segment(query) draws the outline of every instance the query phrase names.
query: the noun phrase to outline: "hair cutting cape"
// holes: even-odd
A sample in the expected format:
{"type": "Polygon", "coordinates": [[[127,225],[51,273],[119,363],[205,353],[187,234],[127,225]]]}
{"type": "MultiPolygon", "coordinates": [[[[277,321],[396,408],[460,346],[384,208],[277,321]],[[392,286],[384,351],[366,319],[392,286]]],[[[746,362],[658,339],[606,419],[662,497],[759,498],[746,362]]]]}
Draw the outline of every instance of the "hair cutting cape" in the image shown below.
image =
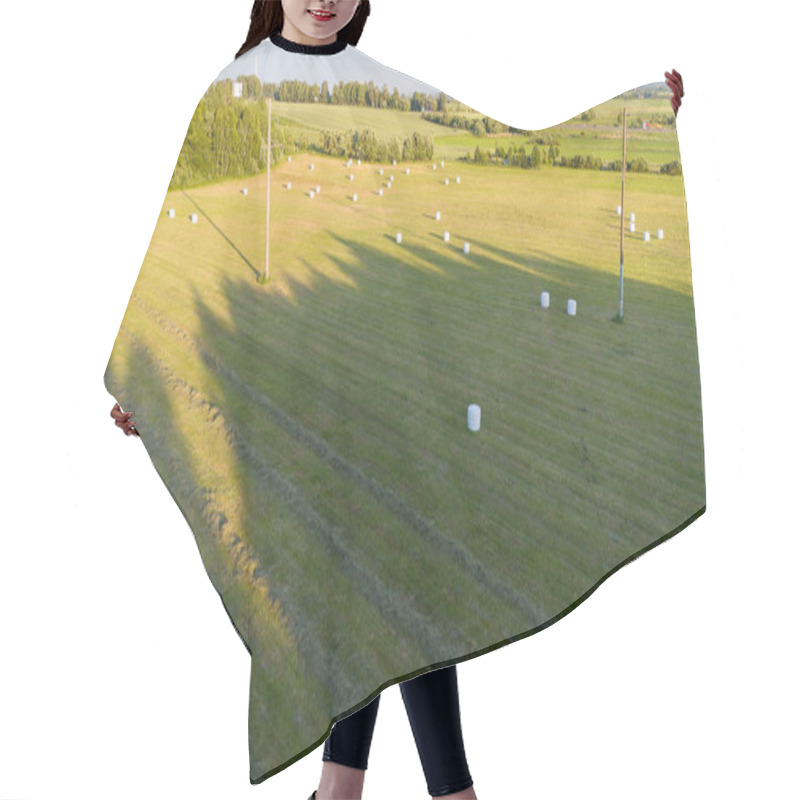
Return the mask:
{"type": "Polygon", "coordinates": [[[616,570],[681,530],[706,509],[701,404],[685,195],[671,93],[663,82],[639,86],[546,131],[516,130],[376,61],[345,42],[304,47],[274,34],[227,66],[204,94],[193,117],[104,375],[105,386],[125,410],[134,410],[141,441],[194,534],[206,570],[251,658],[249,722],[250,782],[260,783],[323,744],[334,723],[363,707],[387,686],[479,655],[540,631],[574,609],[616,570]]]}

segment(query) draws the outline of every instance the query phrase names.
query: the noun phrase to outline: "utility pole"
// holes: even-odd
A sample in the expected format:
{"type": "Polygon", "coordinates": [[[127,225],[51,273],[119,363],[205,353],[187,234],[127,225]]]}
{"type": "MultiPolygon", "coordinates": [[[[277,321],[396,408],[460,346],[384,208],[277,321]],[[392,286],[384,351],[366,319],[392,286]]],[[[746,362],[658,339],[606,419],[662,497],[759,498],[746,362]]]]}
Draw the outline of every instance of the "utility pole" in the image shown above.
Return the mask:
{"type": "Polygon", "coordinates": [[[623,318],[623,289],[624,267],[624,225],[625,221],[624,200],[625,186],[626,164],[626,106],[623,109],[623,147],[621,195],[620,232],[620,263],[619,296],[618,321],[622,322],[623,318]]]}
{"type": "Polygon", "coordinates": [[[267,168],[266,191],[266,241],[264,282],[269,281],[269,262],[270,214],[271,154],[271,95],[268,99],[268,128],[267,159],[268,163],[267,168]]]}

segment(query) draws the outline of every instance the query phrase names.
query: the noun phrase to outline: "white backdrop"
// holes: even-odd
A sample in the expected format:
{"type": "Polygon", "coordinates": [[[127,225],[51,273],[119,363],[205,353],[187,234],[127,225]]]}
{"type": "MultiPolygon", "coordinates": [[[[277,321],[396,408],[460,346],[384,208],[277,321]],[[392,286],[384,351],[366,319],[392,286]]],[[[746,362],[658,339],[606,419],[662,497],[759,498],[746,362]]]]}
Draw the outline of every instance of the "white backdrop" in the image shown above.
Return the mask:
{"type": "MultiPolygon", "coordinates": [[[[500,121],[527,128],[545,128],[677,68],[687,91],[677,119],[688,206],[706,435],[707,513],[686,530],[611,577],[585,603],[546,631],[458,666],[464,739],[478,798],[636,799],[797,798],[797,713],[797,420],[797,166],[788,23],[769,0],[746,18],[728,9],[721,18],[696,2],[557,4],[373,0],[373,13],[358,47],[377,60],[429,83],[500,121]]],[[[248,31],[250,0],[114,3],[80,0],[3,5],[0,56],[5,77],[2,135],[3,222],[0,311],[3,497],[6,511],[0,536],[0,799],[23,800],[307,798],[319,781],[322,748],[255,788],[249,782],[247,735],[249,660],[202,566],[193,536],[139,442],[114,427],[102,377],[194,108],[211,81],[232,59],[248,31]]],[[[363,798],[427,798],[425,783],[398,686],[383,693],[363,798]]]]}

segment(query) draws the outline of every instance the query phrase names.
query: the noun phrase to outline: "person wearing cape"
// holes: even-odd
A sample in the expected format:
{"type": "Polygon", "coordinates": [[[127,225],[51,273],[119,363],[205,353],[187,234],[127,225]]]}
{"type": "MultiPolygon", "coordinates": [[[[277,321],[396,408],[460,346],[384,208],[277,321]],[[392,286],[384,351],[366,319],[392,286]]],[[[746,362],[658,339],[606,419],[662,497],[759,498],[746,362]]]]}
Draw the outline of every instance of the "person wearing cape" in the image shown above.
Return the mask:
{"type": "Polygon", "coordinates": [[[377,701],[384,687],[400,683],[432,796],[475,797],[461,739],[454,665],[538,632],[570,612],[617,570],[680,531],[706,510],[702,418],[685,196],[675,122],[683,88],[679,72],[666,73],[667,84],[643,84],[546,131],[521,130],[488,117],[430,86],[379,63],[355,48],[370,10],[368,0],[256,0],[247,41],[198,102],[104,375],[116,425],[140,439],[192,531],[208,575],[251,658],[249,723],[250,783],[260,783],[326,742],[322,783],[312,797],[360,796],[377,701]]]}

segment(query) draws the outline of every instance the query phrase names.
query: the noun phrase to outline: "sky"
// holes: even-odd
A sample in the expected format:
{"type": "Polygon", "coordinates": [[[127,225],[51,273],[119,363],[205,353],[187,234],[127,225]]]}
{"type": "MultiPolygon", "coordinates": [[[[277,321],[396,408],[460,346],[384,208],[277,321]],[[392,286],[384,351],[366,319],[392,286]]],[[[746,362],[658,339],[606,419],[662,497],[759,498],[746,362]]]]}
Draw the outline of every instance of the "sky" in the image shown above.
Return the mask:
{"type": "MultiPolygon", "coordinates": [[[[457,666],[465,745],[478,797],[616,798],[796,798],[797,624],[797,355],[797,163],[785,132],[797,115],[779,77],[788,74],[789,32],[774,1],[761,2],[758,14],[715,13],[698,4],[502,4],[495,17],[477,0],[442,5],[418,0],[376,0],[359,49],[500,121],[522,128],[546,128],[675,68],[684,76],[685,94],[677,124],[686,191],[704,409],[708,511],[683,532],[616,573],[570,615],[538,634],[457,666]]],[[[4,153],[1,317],[4,524],[0,536],[0,800],[171,798],[306,798],[319,783],[321,748],[259,786],[249,785],[247,734],[249,661],[202,566],[194,539],[140,443],[114,428],[103,374],[195,105],[245,39],[251,4],[245,1],[113,4],[90,2],[6,4],[0,14],[0,56],[8,83],[0,144],[4,153]]],[[[363,798],[427,797],[422,771],[398,688],[392,685],[382,697],[363,798]]]]}

